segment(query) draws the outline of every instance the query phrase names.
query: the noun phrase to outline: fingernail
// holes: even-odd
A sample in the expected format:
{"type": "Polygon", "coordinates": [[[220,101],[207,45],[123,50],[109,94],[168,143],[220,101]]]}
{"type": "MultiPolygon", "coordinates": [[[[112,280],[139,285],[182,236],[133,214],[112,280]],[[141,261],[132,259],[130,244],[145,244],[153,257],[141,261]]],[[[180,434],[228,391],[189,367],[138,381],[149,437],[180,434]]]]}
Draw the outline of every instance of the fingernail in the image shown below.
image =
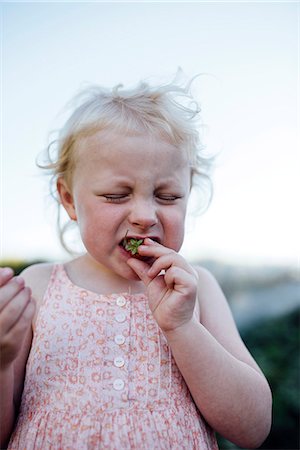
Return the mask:
{"type": "Polygon", "coordinates": [[[1,270],[2,274],[4,277],[11,276],[13,274],[13,270],[11,268],[7,267],[6,267],[2,269],[1,270]]]}
{"type": "Polygon", "coordinates": [[[16,282],[20,285],[23,285],[25,283],[23,278],[18,276],[17,276],[14,278],[16,282]]]}

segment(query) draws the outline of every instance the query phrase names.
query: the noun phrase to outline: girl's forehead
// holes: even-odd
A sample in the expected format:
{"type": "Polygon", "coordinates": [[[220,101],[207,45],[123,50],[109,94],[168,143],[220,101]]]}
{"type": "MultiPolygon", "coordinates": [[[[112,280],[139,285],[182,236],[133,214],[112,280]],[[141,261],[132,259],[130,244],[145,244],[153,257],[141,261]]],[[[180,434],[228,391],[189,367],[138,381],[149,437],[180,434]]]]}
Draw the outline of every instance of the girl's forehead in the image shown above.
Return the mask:
{"type": "Polygon", "coordinates": [[[117,131],[106,130],[104,131],[99,131],[89,136],[82,138],[77,145],[77,157],[90,158],[95,159],[110,160],[118,157],[135,158],[147,158],[150,160],[157,161],[157,159],[169,159],[180,164],[185,165],[188,161],[187,152],[161,136],[157,133],[148,133],[144,132],[138,133],[124,133],[117,131]]]}
{"type": "Polygon", "coordinates": [[[75,164],[76,182],[78,186],[90,184],[99,187],[102,183],[110,185],[114,184],[125,185],[133,184],[137,186],[143,186],[146,190],[149,187],[166,185],[189,190],[191,181],[191,169],[185,152],[168,142],[158,137],[147,134],[130,135],[96,133],[82,140],[78,149],[78,158],[75,164]]]}

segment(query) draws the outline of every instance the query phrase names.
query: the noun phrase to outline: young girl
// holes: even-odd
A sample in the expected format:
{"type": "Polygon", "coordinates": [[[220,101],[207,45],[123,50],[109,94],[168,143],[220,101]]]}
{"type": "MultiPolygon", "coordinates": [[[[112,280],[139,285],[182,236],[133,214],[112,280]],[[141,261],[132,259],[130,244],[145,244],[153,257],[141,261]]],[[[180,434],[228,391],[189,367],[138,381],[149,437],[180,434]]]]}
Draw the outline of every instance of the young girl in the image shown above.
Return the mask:
{"type": "Polygon", "coordinates": [[[205,181],[206,162],[202,155],[195,119],[197,113],[188,90],[173,84],[155,88],[142,83],[133,90],[125,90],[118,86],[112,90],[96,88],[86,93],[59,135],[57,158],[49,165],[54,175],[59,199],[72,221],[77,223],[86,252],[65,264],[41,264],[28,267],[19,278],[8,268],[0,269],[1,429],[2,448],[8,443],[8,449],[148,449],[187,449],[208,450],[217,449],[214,430],[241,447],[252,448],[259,446],[269,433],[271,414],[271,394],[265,378],[241,341],[225,298],[212,275],[202,268],[192,266],[178,253],[183,241],[186,210],[190,192],[197,179],[205,181]]]}

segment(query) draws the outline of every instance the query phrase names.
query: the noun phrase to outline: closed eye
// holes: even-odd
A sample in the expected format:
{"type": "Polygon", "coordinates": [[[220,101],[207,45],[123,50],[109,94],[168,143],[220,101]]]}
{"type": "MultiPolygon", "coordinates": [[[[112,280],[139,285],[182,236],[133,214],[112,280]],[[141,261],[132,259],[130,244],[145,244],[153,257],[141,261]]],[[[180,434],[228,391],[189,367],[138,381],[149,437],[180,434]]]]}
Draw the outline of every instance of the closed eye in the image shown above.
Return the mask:
{"type": "Polygon", "coordinates": [[[119,203],[127,199],[128,198],[128,194],[105,194],[107,195],[103,195],[103,196],[108,202],[113,203],[119,203]]]}
{"type": "Polygon", "coordinates": [[[166,203],[172,203],[176,201],[178,199],[182,197],[174,195],[166,194],[157,194],[156,196],[159,201],[166,203]]]}

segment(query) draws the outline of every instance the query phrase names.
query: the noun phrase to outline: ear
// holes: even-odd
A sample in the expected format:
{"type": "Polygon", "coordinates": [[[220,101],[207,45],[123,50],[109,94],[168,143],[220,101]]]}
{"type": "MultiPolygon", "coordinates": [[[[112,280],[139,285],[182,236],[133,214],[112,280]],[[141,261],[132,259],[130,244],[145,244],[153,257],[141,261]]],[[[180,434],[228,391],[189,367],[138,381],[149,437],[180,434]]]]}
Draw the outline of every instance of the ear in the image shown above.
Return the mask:
{"type": "Polygon", "coordinates": [[[68,187],[66,182],[63,178],[59,177],[57,181],[57,189],[61,203],[64,207],[70,218],[75,221],[77,220],[77,217],[74,202],[73,196],[68,187]]]}

